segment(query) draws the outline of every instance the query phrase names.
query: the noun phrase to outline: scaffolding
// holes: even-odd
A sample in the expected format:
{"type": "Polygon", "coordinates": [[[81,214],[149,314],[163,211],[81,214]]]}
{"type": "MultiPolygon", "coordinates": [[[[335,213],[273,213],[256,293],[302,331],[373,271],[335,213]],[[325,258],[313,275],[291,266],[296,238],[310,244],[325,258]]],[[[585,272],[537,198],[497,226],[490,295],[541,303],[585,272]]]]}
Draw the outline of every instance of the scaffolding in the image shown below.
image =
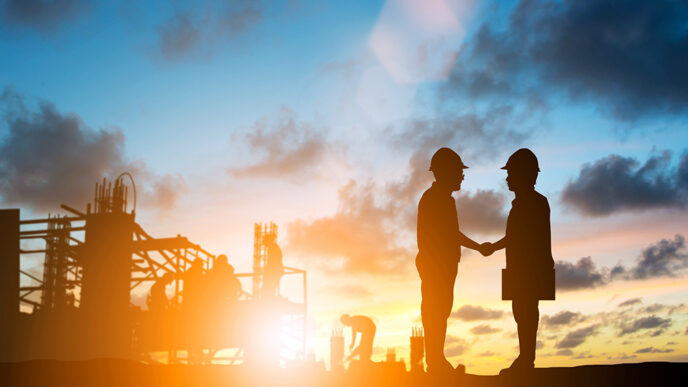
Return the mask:
{"type": "MultiPolygon", "coordinates": [[[[184,276],[193,261],[200,260],[205,273],[214,268],[216,256],[183,236],[156,238],[147,233],[136,221],[136,198],[133,178],[129,187],[123,179],[129,174],[122,174],[112,184],[105,180],[96,184],[93,201],[83,212],[65,205],[60,207],[70,215],[50,215],[46,218],[19,220],[19,210],[0,210],[0,228],[17,231],[15,240],[11,232],[4,234],[0,244],[2,254],[12,254],[12,246],[22,246],[17,251],[16,266],[10,258],[5,263],[20,278],[17,286],[11,284],[2,288],[2,308],[12,312],[8,328],[15,333],[10,341],[0,343],[0,354],[11,360],[24,360],[49,357],[59,359],[81,359],[99,357],[114,357],[153,361],[151,353],[168,352],[168,362],[185,362],[188,358],[178,357],[178,351],[188,350],[188,338],[181,323],[184,276]],[[162,277],[168,272],[173,276],[169,313],[161,319],[133,303],[131,297],[162,277]],[[21,260],[41,260],[42,274],[21,269],[21,260]],[[153,334],[163,325],[168,328],[165,334],[153,334]],[[133,207],[129,208],[129,197],[133,197],[133,207]]],[[[276,303],[267,303],[259,298],[267,252],[262,242],[266,235],[277,235],[277,225],[255,224],[254,257],[254,272],[236,274],[242,280],[251,281],[252,292],[245,292],[234,312],[232,326],[237,331],[229,334],[208,335],[203,344],[204,362],[224,361],[233,364],[245,361],[246,351],[257,351],[250,346],[259,345],[245,340],[257,328],[250,323],[268,310],[271,315],[277,316],[281,336],[280,361],[304,359],[306,350],[307,277],[304,270],[285,266],[284,276],[300,276],[301,294],[291,299],[282,298],[276,303]],[[229,357],[216,356],[221,349],[235,350],[229,357]]]]}

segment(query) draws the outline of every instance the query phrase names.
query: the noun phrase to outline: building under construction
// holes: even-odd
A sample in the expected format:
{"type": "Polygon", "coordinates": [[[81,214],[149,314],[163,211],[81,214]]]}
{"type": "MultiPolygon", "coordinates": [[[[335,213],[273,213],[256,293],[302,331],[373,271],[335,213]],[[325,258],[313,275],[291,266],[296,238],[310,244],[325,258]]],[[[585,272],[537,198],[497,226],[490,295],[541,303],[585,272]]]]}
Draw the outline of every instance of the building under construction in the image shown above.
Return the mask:
{"type": "Polygon", "coordinates": [[[153,361],[166,358],[170,362],[187,362],[195,350],[197,362],[268,362],[272,364],[304,358],[306,345],[306,271],[284,266],[284,278],[295,277],[299,294],[268,299],[259,295],[266,259],[263,238],[269,234],[277,236],[276,225],[255,224],[253,272],[236,274],[242,280],[244,293],[234,304],[220,311],[216,308],[196,309],[193,323],[185,311],[184,298],[184,275],[193,262],[201,260],[205,272],[214,269],[216,255],[180,235],[163,238],[152,238],[136,220],[135,184],[128,174],[123,174],[112,183],[105,181],[96,185],[93,201],[82,211],[62,205],[67,215],[49,216],[38,219],[21,219],[20,209],[0,209],[0,308],[1,322],[0,361],[16,361],[34,359],[59,359],[120,358],[153,361]],[[132,302],[132,295],[140,295],[167,273],[172,276],[173,295],[164,314],[156,315],[132,302]],[[42,274],[23,269],[22,261],[41,262],[42,274]],[[129,195],[134,201],[129,209],[129,195]],[[125,185],[125,177],[129,177],[130,183],[125,185]]]}

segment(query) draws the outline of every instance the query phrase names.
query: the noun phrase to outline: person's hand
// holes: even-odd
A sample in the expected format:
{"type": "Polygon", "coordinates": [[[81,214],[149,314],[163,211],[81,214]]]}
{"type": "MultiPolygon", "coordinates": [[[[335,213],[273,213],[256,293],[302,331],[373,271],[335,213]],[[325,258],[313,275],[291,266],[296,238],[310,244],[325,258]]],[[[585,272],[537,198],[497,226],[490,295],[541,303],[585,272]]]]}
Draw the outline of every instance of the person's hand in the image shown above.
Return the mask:
{"type": "Polygon", "coordinates": [[[481,243],[479,251],[482,255],[486,257],[494,253],[495,250],[493,244],[490,242],[486,242],[482,244],[481,243]]]}

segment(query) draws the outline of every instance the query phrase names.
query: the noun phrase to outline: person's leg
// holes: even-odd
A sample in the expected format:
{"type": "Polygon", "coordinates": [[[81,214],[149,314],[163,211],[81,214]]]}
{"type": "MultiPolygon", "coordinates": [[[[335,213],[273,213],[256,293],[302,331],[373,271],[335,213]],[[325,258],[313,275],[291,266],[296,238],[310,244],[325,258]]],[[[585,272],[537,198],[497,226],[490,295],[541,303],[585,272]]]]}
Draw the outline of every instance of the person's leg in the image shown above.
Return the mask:
{"type": "Polygon", "coordinates": [[[538,300],[526,299],[513,300],[512,305],[513,314],[517,324],[520,354],[512,366],[517,366],[532,367],[534,362],[539,315],[538,304],[538,300]]]}
{"type": "Polygon", "coordinates": [[[361,339],[359,346],[360,350],[359,355],[360,360],[365,361],[371,361],[371,358],[373,350],[373,336],[368,333],[363,333],[361,339]]]}
{"type": "Polygon", "coordinates": [[[421,314],[425,337],[426,361],[428,368],[428,372],[452,367],[448,363],[444,355],[444,343],[446,331],[446,318],[443,312],[443,306],[446,302],[442,299],[443,295],[441,280],[430,281],[426,278],[421,284],[422,301],[421,306],[421,314]]]}

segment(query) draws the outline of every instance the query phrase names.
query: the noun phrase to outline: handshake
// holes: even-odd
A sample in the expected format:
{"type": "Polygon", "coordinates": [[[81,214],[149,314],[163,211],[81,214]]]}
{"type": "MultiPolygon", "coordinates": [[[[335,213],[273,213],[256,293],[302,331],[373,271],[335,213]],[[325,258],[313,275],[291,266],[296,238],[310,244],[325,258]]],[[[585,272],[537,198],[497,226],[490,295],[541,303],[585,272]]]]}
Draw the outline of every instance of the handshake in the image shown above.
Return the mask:
{"type": "Polygon", "coordinates": [[[492,255],[490,254],[493,254],[496,249],[492,243],[490,242],[485,242],[479,245],[478,251],[485,257],[492,255]]]}

